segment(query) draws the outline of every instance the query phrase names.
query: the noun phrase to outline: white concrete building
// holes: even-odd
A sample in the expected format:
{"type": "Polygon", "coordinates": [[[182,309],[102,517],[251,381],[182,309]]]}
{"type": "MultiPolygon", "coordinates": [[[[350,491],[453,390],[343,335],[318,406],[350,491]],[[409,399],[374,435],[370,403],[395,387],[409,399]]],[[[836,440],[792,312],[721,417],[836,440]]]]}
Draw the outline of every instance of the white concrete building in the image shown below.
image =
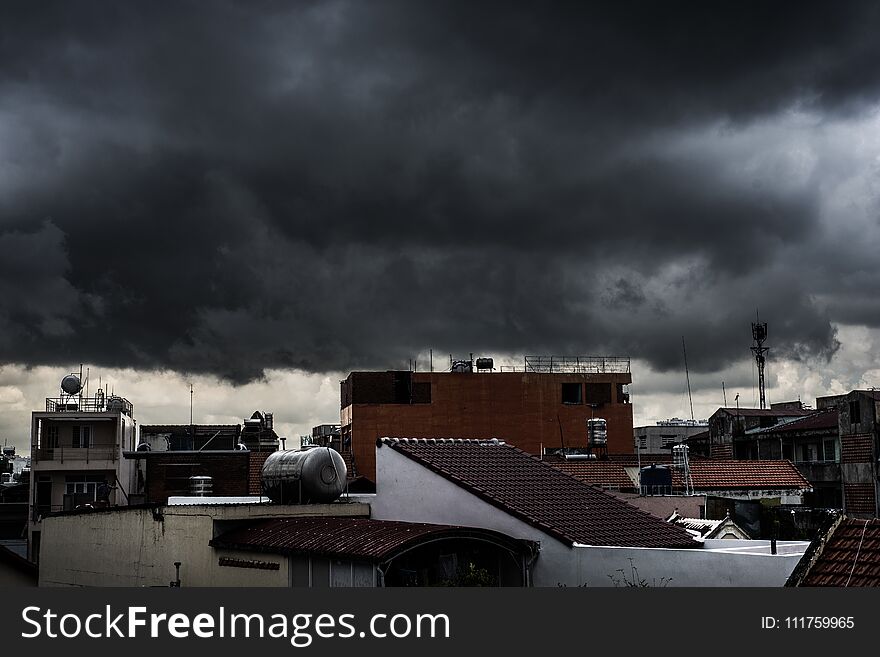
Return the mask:
{"type": "Polygon", "coordinates": [[[648,585],[691,586],[782,586],[808,546],[808,542],[779,542],[777,555],[771,554],[769,541],[694,540],[685,530],[658,519],[588,485],[519,450],[495,441],[415,440],[382,439],[377,446],[377,494],[359,498],[371,504],[373,518],[489,528],[512,537],[536,542],[541,546],[531,574],[534,586],[624,586],[635,574],[648,585]]]}
{"type": "Polygon", "coordinates": [[[123,459],[123,452],[136,449],[137,443],[137,427],[131,402],[119,396],[107,395],[100,390],[92,397],[85,397],[80,392],[70,393],[63,390],[58,398],[47,398],[45,410],[33,411],[31,423],[31,467],[28,534],[30,559],[38,563],[41,543],[41,519],[45,514],[96,503],[99,488],[105,480],[113,487],[108,500],[110,505],[127,504],[129,493],[134,486],[134,462],[123,459]]]}

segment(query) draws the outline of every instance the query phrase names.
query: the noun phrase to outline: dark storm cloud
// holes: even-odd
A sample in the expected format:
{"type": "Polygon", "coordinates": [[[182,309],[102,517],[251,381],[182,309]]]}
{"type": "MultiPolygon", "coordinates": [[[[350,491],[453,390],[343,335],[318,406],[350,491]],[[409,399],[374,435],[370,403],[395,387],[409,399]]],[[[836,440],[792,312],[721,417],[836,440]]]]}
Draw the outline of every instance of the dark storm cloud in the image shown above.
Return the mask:
{"type": "Polygon", "coordinates": [[[663,369],[679,367],[680,337],[688,334],[691,367],[708,372],[741,357],[756,306],[769,323],[778,353],[794,358],[826,357],[836,349],[832,320],[880,317],[869,296],[848,285],[845,303],[819,303],[816,294],[832,300],[852,261],[827,259],[820,162],[805,180],[771,126],[796,109],[824,122],[858,120],[878,101],[880,42],[873,37],[879,11],[872,5],[612,3],[550,9],[479,3],[178,3],[170,7],[145,3],[5,4],[0,21],[0,245],[3,249],[0,360],[30,364],[75,362],[207,372],[242,381],[270,367],[295,367],[313,371],[399,364],[420,350],[630,354],[663,369]]]}

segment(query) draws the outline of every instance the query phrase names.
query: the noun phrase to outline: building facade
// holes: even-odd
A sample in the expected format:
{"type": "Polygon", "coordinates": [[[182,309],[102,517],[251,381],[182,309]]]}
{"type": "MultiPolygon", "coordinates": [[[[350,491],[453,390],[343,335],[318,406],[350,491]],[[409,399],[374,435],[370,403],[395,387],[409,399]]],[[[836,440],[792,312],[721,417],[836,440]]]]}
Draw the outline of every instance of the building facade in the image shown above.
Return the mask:
{"type": "Polygon", "coordinates": [[[109,496],[102,502],[109,505],[128,504],[128,496],[134,485],[135,471],[133,462],[123,459],[123,451],[136,449],[138,431],[131,402],[119,396],[104,394],[101,390],[92,397],[64,394],[57,398],[47,398],[45,410],[33,411],[31,422],[31,468],[28,527],[29,559],[39,561],[41,518],[46,514],[97,504],[100,488],[106,482],[110,485],[109,496]]]}
{"type": "Polygon", "coordinates": [[[671,454],[672,447],[695,435],[708,431],[708,420],[685,420],[677,418],[657,422],[655,425],[647,425],[634,428],[634,447],[640,455],[650,455],[671,454]]]}
{"type": "Polygon", "coordinates": [[[518,371],[475,371],[466,367],[447,372],[388,371],[384,372],[352,372],[341,384],[341,435],[343,452],[351,453],[354,473],[375,481],[375,446],[378,439],[386,436],[413,437],[497,438],[537,456],[547,447],[586,447],[588,440],[587,421],[603,418],[607,424],[607,452],[632,453],[632,414],[627,387],[631,382],[629,358],[534,358],[518,371]]]}

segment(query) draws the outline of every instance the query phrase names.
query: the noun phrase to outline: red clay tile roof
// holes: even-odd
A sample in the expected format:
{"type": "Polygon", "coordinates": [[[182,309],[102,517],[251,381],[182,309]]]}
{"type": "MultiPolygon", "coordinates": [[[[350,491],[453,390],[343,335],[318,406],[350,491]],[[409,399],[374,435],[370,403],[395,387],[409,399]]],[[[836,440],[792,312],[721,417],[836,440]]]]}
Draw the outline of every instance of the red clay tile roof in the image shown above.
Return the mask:
{"type": "Polygon", "coordinates": [[[766,434],[769,433],[780,433],[823,430],[838,429],[838,413],[837,408],[833,408],[817,412],[805,417],[774,427],[769,427],[762,429],[756,433],[766,434]]]}
{"type": "Polygon", "coordinates": [[[566,474],[549,464],[516,448],[499,441],[383,438],[378,441],[378,446],[395,450],[496,507],[569,545],[576,543],[603,546],[686,548],[699,546],[688,533],[566,474]]]}
{"type": "Polygon", "coordinates": [[[286,554],[295,553],[357,558],[379,561],[386,560],[407,549],[424,541],[448,537],[474,536],[488,538],[524,549],[527,544],[491,530],[419,523],[398,522],[346,517],[305,517],[258,521],[248,526],[230,531],[210,541],[210,545],[218,548],[250,550],[286,554]]]}
{"type": "MultiPolygon", "coordinates": [[[[697,491],[704,491],[724,489],[788,489],[810,490],[812,486],[789,460],[746,461],[740,460],[694,458],[689,463],[693,488],[697,491]]],[[[562,471],[588,484],[611,488],[635,488],[623,467],[634,467],[637,463],[635,456],[625,455],[611,455],[608,461],[570,461],[548,462],[562,471]]],[[[671,457],[662,456],[658,458],[641,458],[642,468],[654,463],[667,465],[671,463],[671,457]]],[[[685,488],[680,471],[673,470],[673,488],[685,488]]]]}
{"type": "MultiPolygon", "coordinates": [[[[760,460],[752,461],[717,459],[703,459],[690,462],[690,472],[694,488],[706,490],[724,488],[737,489],[741,488],[762,489],[793,489],[808,490],[812,488],[810,483],[789,460],[760,460]]],[[[672,476],[674,485],[676,477],[672,476]]]]}
{"type": "Polygon", "coordinates": [[[550,462],[553,466],[587,484],[601,487],[628,490],[638,488],[627,474],[622,464],[609,461],[563,461],[550,462]]]}
{"type": "Polygon", "coordinates": [[[848,518],[842,520],[826,543],[821,553],[809,569],[800,586],[865,587],[880,587],[880,519],[864,520],[848,518]]]}

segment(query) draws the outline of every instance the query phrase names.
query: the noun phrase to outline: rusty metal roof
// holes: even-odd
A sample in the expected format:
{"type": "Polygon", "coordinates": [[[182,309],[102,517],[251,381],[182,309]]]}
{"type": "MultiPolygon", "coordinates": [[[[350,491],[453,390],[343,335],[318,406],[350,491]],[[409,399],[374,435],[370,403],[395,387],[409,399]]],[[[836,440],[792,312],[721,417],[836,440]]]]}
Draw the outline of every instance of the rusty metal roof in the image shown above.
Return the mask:
{"type": "Polygon", "coordinates": [[[838,430],[838,411],[836,407],[812,413],[811,415],[771,427],[761,428],[753,433],[767,434],[790,433],[796,432],[817,431],[838,430]]]}
{"type": "Polygon", "coordinates": [[[527,543],[488,529],[343,517],[305,517],[256,521],[248,526],[229,531],[209,542],[212,547],[289,554],[314,554],[335,557],[359,558],[374,561],[385,561],[406,550],[425,542],[445,538],[482,538],[521,551],[527,550],[527,543]]]}

